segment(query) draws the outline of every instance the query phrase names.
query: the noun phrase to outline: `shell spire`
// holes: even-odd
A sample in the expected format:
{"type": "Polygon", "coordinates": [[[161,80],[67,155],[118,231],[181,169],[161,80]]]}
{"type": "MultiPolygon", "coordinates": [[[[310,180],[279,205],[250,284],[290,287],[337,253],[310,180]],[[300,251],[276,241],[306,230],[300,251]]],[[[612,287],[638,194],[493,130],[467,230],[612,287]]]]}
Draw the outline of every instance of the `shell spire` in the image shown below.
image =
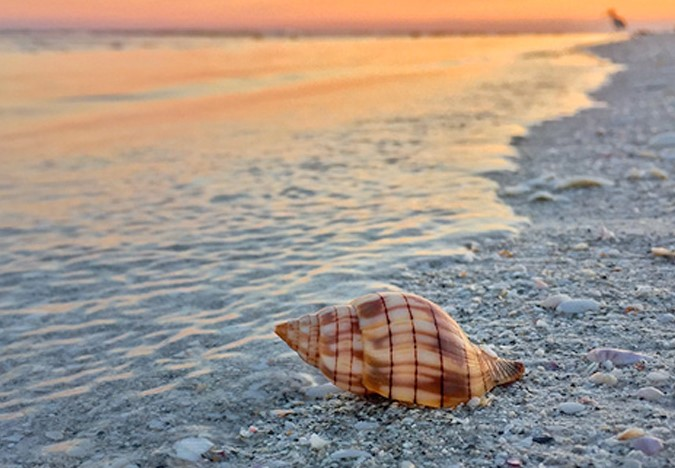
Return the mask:
{"type": "Polygon", "coordinates": [[[452,407],[484,394],[496,386],[510,383],[519,379],[524,374],[524,365],[520,362],[502,359],[489,354],[471,342],[456,322],[436,304],[416,295],[401,293],[379,293],[360,297],[345,305],[327,307],[317,312],[276,325],[275,332],[308,363],[320,369],[323,374],[340,388],[360,395],[375,393],[390,399],[433,407],[452,407]]]}

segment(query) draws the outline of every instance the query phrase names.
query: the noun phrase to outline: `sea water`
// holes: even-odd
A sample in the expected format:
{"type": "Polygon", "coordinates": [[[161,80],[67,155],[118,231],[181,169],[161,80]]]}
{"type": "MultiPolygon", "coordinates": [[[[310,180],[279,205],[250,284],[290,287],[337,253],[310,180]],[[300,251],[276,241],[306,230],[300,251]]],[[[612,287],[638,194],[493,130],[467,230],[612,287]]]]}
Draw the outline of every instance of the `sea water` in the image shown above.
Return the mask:
{"type": "MultiPolygon", "coordinates": [[[[483,236],[515,231],[522,222],[496,195],[496,184],[483,174],[518,167],[510,141],[538,121],[569,115],[593,104],[586,94],[604,81],[613,67],[579,47],[610,39],[603,35],[552,35],[421,37],[238,38],[202,35],[46,33],[4,33],[0,38],[0,354],[0,419],[19,419],[28,409],[162,370],[171,370],[175,381],[212,373],[220,361],[261,349],[270,339],[274,322],[377,290],[395,289],[399,273],[471,258],[464,245],[483,236]]],[[[150,393],[172,388],[168,382],[150,393]]]]}

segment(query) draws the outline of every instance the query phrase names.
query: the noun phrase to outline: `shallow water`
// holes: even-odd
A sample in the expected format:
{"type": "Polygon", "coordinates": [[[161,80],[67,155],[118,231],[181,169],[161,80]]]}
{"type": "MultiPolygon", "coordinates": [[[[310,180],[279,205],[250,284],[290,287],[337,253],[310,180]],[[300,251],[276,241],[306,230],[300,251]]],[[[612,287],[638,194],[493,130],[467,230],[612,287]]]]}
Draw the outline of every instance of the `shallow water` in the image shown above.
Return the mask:
{"type": "Polygon", "coordinates": [[[585,93],[599,86],[614,67],[573,47],[608,39],[599,35],[409,38],[242,39],[207,37],[43,34],[2,36],[0,44],[0,144],[0,321],[2,328],[0,366],[0,419],[15,419],[48,403],[91,391],[99,384],[128,380],[154,369],[172,370],[176,379],[142,394],[170,391],[178,379],[192,378],[218,369],[218,361],[253,351],[256,341],[271,339],[273,321],[378,289],[395,289],[393,281],[401,270],[439,262],[471,260],[464,244],[485,235],[515,230],[522,221],[495,197],[495,184],[482,173],[515,168],[509,141],[537,121],[567,115],[592,104],[585,93]]]}

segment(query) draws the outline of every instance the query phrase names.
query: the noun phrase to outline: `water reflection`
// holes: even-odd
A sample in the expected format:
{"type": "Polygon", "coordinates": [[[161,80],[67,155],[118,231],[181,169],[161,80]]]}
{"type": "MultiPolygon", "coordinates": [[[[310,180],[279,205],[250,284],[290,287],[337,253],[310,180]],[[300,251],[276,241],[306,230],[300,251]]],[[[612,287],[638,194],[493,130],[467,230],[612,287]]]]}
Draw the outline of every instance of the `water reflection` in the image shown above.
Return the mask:
{"type": "MultiPolygon", "coordinates": [[[[193,40],[154,40],[152,48],[124,37],[122,49],[75,42],[29,54],[0,40],[0,143],[4,161],[0,184],[0,318],[2,326],[0,365],[0,420],[13,420],[58,400],[86,396],[108,386],[123,390],[117,399],[157,398],[201,377],[215,378],[263,366],[270,354],[273,322],[375,289],[395,289],[391,278],[413,261],[440,260],[467,253],[462,241],[489,232],[514,230],[521,221],[495,197],[495,184],[480,175],[487,171],[512,169],[510,139],[534,120],[556,117],[590,104],[583,91],[598,85],[611,67],[591,57],[566,50],[576,43],[599,39],[593,36],[406,39],[329,39],[302,41],[193,40]],[[557,53],[524,55],[541,49],[557,53]]],[[[68,451],[66,441],[45,450],[68,451]]]]}

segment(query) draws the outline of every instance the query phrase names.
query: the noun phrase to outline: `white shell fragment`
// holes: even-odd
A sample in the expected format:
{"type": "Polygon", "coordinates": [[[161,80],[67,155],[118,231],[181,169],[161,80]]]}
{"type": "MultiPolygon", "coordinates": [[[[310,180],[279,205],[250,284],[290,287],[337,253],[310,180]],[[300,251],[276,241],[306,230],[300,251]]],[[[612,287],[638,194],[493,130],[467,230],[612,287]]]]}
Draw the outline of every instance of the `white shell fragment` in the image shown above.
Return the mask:
{"type": "Polygon", "coordinates": [[[576,402],[567,402],[560,404],[558,408],[562,412],[566,414],[577,414],[582,412],[587,408],[583,404],[576,402]]]}
{"type": "Polygon", "coordinates": [[[556,311],[560,313],[571,314],[582,314],[588,312],[593,312],[599,310],[601,304],[596,301],[591,299],[571,299],[560,302],[556,308],[556,311]]]}
{"type": "Polygon", "coordinates": [[[572,299],[568,295],[564,294],[557,294],[548,297],[540,303],[540,306],[547,309],[555,309],[561,302],[566,301],[572,299]]]}
{"type": "Polygon", "coordinates": [[[597,348],[587,353],[587,358],[591,361],[601,363],[607,361],[609,361],[618,366],[625,365],[630,365],[650,358],[649,356],[626,350],[610,348],[597,348]]]}
{"type": "Polygon", "coordinates": [[[195,462],[201,460],[201,455],[209,450],[214,444],[207,439],[199,437],[189,437],[176,442],[173,447],[176,453],[176,457],[180,459],[195,462]]]}
{"type": "Polygon", "coordinates": [[[561,190],[585,188],[612,186],[613,182],[605,178],[593,176],[579,176],[562,179],[555,184],[555,190],[561,190]]]}
{"type": "Polygon", "coordinates": [[[650,401],[656,401],[660,399],[666,395],[658,389],[650,386],[651,387],[644,387],[639,389],[636,393],[636,395],[638,398],[650,401]]]}
{"type": "Polygon", "coordinates": [[[646,436],[638,438],[632,440],[631,445],[633,448],[641,451],[645,454],[650,456],[658,454],[663,448],[663,441],[655,437],[649,436],[646,436]]]}
{"type": "Polygon", "coordinates": [[[319,450],[324,448],[331,443],[328,440],[324,439],[318,435],[314,433],[310,435],[309,441],[310,447],[315,450],[319,450]]]}
{"type": "Polygon", "coordinates": [[[604,373],[600,372],[597,372],[590,376],[589,380],[593,383],[597,385],[605,385],[612,386],[617,385],[618,381],[617,377],[611,374],[604,373]]]}

